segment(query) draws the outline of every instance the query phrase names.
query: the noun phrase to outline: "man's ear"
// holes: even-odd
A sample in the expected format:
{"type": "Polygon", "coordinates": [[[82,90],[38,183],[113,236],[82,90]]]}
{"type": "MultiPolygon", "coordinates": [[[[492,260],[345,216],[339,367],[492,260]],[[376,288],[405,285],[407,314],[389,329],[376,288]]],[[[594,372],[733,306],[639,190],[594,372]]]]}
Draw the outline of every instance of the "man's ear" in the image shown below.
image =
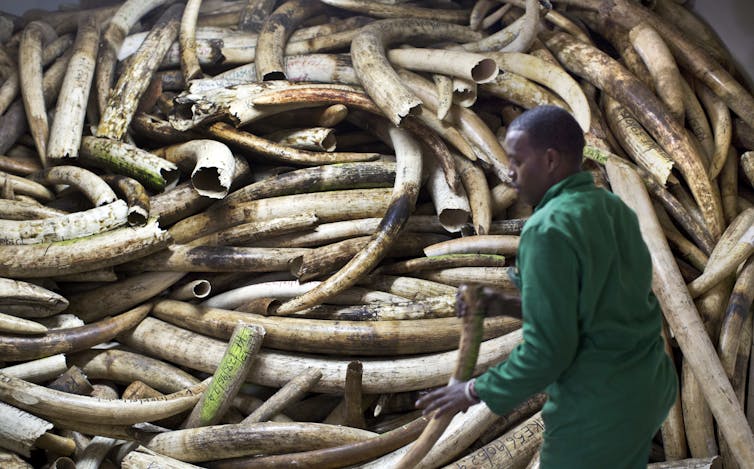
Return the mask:
{"type": "Polygon", "coordinates": [[[548,172],[553,173],[559,168],[562,163],[562,156],[558,150],[552,148],[548,148],[545,153],[545,164],[548,172]]]}

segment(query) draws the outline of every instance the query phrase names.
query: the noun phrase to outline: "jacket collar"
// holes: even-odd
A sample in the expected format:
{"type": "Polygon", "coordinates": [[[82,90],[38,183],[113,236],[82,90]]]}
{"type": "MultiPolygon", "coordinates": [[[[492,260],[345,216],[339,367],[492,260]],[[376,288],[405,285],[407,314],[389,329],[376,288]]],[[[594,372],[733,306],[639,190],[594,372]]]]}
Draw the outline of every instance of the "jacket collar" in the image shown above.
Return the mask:
{"type": "Polygon", "coordinates": [[[534,211],[540,210],[542,208],[551,200],[555,198],[562,193],[571,190],[584,190],[595,186],[592,174],[587,171],[580,171],[560,181],[552,186],[547,190],[539,203],[536,207],[534,211]]]}

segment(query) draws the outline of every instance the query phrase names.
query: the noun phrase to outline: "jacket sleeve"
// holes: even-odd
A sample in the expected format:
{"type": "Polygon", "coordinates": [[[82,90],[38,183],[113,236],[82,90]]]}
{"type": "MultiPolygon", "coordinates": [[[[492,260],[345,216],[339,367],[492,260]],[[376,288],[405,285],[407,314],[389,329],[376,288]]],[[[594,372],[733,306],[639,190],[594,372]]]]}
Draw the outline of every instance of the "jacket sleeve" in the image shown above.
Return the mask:
{"type": "Polygon", "coordinates": [[[542,390],[557,379],[572,363],[578,347],[578,303],[580,285],[579,260],[571,244],[563,233],[551,228],[543,231],[535,228],[522,237],[519,248],[518,263],[522,286],[523,340],[513,351],[507,360],[483,373],[476,380],[475,389],[479,396],[494,412],[503,415],[529,396],[542,390]]]}

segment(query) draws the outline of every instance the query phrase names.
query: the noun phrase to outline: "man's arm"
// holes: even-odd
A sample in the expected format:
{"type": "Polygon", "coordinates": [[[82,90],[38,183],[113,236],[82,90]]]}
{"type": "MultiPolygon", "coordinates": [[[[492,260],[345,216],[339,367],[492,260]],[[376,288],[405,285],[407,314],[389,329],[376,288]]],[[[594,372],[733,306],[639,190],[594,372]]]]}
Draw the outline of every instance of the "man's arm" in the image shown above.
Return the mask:
{"type": "Polygon", "coordinates": [[[556,380],[571,364],[577,352],[579,334],[578,330],[579,266],[578,256],[563,234],[553,229],[542,232],[531,232],[521,240],[518,260],[522,286],[523,342],[517,346],[506,361],[490,369],[476,379],[474,389],[481,399],[496,413],[505,414],[517,404],[556,380]]]}

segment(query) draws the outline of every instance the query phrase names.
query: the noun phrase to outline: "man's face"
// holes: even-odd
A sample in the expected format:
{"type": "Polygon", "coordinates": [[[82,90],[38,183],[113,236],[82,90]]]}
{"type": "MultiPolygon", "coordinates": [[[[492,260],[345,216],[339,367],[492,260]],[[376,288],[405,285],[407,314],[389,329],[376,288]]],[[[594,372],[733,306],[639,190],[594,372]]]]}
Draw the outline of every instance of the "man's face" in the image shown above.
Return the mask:
{"type": "Polygon", "coordinates": [[[551,186],[549,170],[547,162],[547,152],[536,152],[529,143],[528,135],[525,131],[513,130],[507,132],[504,144],[505,149],[510,159],[509,175],[522,202],[534,206],[539,203],[547,189],[551,186]]]}

